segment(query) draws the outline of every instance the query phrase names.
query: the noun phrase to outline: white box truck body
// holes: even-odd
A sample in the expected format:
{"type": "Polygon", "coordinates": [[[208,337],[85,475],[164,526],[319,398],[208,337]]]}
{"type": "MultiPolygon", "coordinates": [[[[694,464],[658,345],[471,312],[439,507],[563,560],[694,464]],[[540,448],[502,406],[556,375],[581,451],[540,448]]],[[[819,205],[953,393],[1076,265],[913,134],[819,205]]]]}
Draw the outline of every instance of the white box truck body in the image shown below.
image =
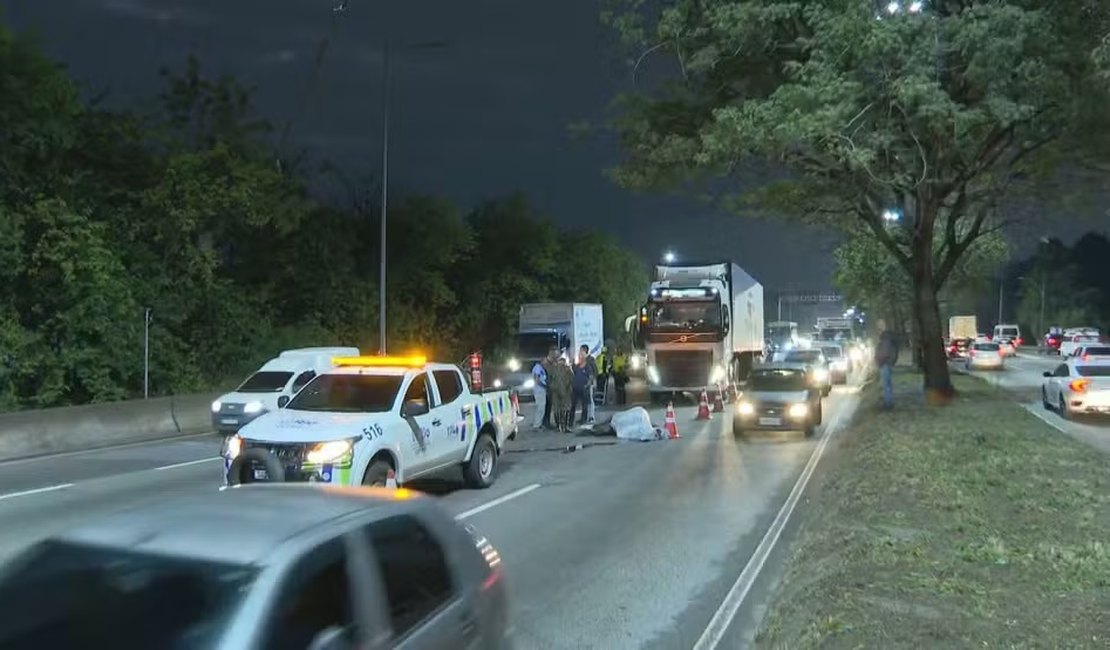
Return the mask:
{"type": "Polygon", "coordinates": [[[504,368],[499,368],[493,373],[494,387],[516,390],[521,397],[531,398],[533,386],[531,371],[536,362],[545,357],[551,348],[558,348],[572,363],[580,346],[586,345],[594,357],[600,352],[604,340],[602,305],[586,303],[533,303],[521,305],[519,313],[518,331],[514,341],[512,355],[504,368]]]}
{"type": "Polygon", "coordinates": [[[968,339],[975,340],[978,336],[977,321],[977,317],[973,315],[950,316],[949,322],[948,335],[949,340],[962,339],[968,339]]]}
{"type": "Polygon", "coordinates": [[[649,390],[653,397],[676,392],[699,392],[705,388],[713,391],[745,381],[751,368],[764,349],[764,307],[763,286],[731,261],[698,265],[658,265],[649,290],[648,301],[641,311],[640,332],[646,351],[649,390]]]}

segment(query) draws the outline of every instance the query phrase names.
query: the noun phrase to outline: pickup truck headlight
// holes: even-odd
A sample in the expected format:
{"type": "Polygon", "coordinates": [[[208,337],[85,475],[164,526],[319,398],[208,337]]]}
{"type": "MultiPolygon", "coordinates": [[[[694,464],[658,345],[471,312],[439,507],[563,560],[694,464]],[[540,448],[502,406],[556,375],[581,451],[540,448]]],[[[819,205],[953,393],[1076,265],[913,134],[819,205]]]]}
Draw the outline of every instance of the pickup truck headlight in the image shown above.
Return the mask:
{"type": "Polygon", "coordinates": [[[337,440],[320,443],[311,448],[306,455],[306,461],[311,464],[322,464],[331,463],[340,459],[352,451],[352,443],[348,440],[337,440]]]}
{"type": "Polygon", "coordinates": [[[259,413],[263,410],[264,406],[261,401],[253,401],[247,403],[244,407],[244,413],[249,415],[259,413]]]}
{"type": "Polygon", "coordinates": [[[741,415],[749,415],[753,414],[755,410],[754,405],[750,402],[744,401],[740,401],[737,406],[737,412],[741,415]]]}
{"type": "Polygon", "coordinates": [[[240,454],[242,446],[242,439],[237,435],[233,435],[225,438],[223,446],[223,450],[221,455],[230,460],[234,460],[240,454]]]}

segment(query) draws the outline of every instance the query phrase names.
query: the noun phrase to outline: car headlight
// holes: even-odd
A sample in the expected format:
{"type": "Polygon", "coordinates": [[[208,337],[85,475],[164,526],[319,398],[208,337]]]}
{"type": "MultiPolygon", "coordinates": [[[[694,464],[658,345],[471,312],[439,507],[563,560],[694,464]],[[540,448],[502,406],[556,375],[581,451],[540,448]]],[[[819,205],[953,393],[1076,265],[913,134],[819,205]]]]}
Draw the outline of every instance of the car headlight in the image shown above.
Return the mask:
{"type": "Polygon", "coordinates": [[[244,414],[256,414],[262,411],[264,407],[263,403],[259,401],[253,401],[247,403],[244,407],[244,414]]]}
{"type": "Polygon", "coordinates": [[[515,358],[511,358],[508,362],[507,366],[510,372],[518,372],[521,368],[521,362],[515,358]]]}
{"type": "Polygon", "coordinates": [[[790,406],[788,410],[789,416],[793,418],[804,418],[808,413],[808,405],[801,403],[797,403],[790,406]]]}
{"type": "Polygon", "coordinates": [[[750,402],[744,401],[740,401],[737,406],[737,412],[741,415],[749,415],[753,414],[755,410],[754,405],[750,402]]]}
{"type": "Polygon", "coordinates": [[[493,382],[493,387],[496,388],[501,388],[502,386],[502,380],[500,379],[495,379],[493,382]]]}
{"type": "Polygon", "coordinates": [[[213,413],[217,413],[221,410],[222,406],[222,402],[219,399],[211,403],[211,410],[213,413]]]}
{"type": "Polygon", "coordinates": [[[642,363],[642,359],[638,356],[632,356],[630,363],[632,370],[640,370],[642,363]]]}
{"type": "Polygon", "coordinates": [[[648,378],[652,383],[656,384],[660,384],[660,376],[658,370],[653,366],[649,365],[647,369],[648,378]]]}
{"type": "Polygon", "coordinates": [[[241,451],[242,445],[242,439],[237,435],[227,436],[224,442],[223,456],[230,460],[235,460],[241,451]]]}
{"type": "Polygon", "coordinates": [[[821,382],[827,380],[829,376],[828,370],[823,368],[818,368],[813,371],[813,376],[815,380],[821,382]]]}
{"type": "Polygon", "coordinates": [[[310,449],[306,455],[306,461],[311,464],[324,464],[333,462],[341,458],[350,452],[352,448],[352,443],[348,440],[338,440],[320,443],[310,449]]]}
{"type": "Polygon", "coordinates": [[[858,362],[862,360],[863,353],[859,348],[850,350],[850,357],[853,362],[858,362]]]}
{"type": "Polygon", "coordinates": [[[535,382],[534,378],[529,378],[521,385],[525,389],[535,389],[535,382]]]}
{"type": "Polygon", "coordinates": [[[709,383],[716,383],[724,380],[727,374],[726,369],[722,366],[717,366],[713,368],[710,376],[709,383]]]}

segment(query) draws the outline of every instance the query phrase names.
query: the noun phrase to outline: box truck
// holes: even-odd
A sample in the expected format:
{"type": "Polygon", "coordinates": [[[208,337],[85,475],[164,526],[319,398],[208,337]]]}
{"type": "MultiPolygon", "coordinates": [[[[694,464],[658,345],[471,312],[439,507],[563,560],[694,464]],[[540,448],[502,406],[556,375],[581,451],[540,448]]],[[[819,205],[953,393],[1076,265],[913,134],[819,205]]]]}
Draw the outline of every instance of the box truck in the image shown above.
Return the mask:
{"type": "Polygon", "coordinates": [[[974,340],[978,337],[977,320],[975,315],[950,316],[949,322],[948,335],[949,340],[964,339],[969,339],[974,340]]]}
{"type": "Polygon", "coordinates": [[[531,372],[535,363],[545,357],[552,348],[556,348],[572,363],[576,358],[578,349],[583,345],[588,346],[591,354],[597,356],[603,345],[603,326],[602,305],[585,303],[533,303],[520,306],[517,334],[514,339],[510,356],[506,363],[494,373],[493,387],[516,390],[520,397],[531,398],[534,385],[531,372]]]}
{"type": "Polygon", "coordinates": [[[648,386],[653,400],[677,392],[696,392],[732,387],[746,379],[755,361],[762,355],[764,346],[763,286],[736,264],[731,261],[696,265],[657,265],[647,301],[641,309],[639,326],[646,353],[648,386]]]}

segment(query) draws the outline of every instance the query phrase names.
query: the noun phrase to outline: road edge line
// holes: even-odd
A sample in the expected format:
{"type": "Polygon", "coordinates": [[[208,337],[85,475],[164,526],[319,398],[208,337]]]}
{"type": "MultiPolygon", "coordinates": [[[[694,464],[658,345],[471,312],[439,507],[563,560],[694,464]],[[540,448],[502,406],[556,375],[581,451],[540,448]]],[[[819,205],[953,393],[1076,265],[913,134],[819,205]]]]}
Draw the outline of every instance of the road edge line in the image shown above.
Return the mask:
{"type": "Polygon", "coordinates": [[[66,489],[75,486],[74,482],[56,485],[4,494],[0,494],[0,501],[50,492],[66,489]]]}
{"type": "MultiPolygon", "coordinates": [[[[739,610],[755,583],[795,509],[829,442],[839,427],[830,426],[810,457],[787,498],[742,571],[727,593],[721,604],[694,645],[692,650],[711,650],[717,647],[731,626],[739,610]]],[[[838,417],[834,422],[838,424],[844,417],[838,417]]]]}
{"type": "Polygon", "coordinates": [[[521,496],[523,496],[541,487],[540,483],[534,483],[524,487],[458,514],[454,516],[454,520],[461,521],[521,496]]]}
{"type": "Polygon", "coordinates": [[[1021,404],[1029,413],[1046,424],[1058,431],[1074,438],[1074,435],[1061,425],[1054,422],[1039,411],[1037,409],[1035,405],[1027,404],[1021,404]]]}
{"type": "Polygon", "coordinates": [[[189,466],[217,460],[223,460],[223,456],[219,456],[215,457],[210,457],[194,460],[181,462],[152,468],[152,471],[162,471],[176,468],[189,466]]]}

